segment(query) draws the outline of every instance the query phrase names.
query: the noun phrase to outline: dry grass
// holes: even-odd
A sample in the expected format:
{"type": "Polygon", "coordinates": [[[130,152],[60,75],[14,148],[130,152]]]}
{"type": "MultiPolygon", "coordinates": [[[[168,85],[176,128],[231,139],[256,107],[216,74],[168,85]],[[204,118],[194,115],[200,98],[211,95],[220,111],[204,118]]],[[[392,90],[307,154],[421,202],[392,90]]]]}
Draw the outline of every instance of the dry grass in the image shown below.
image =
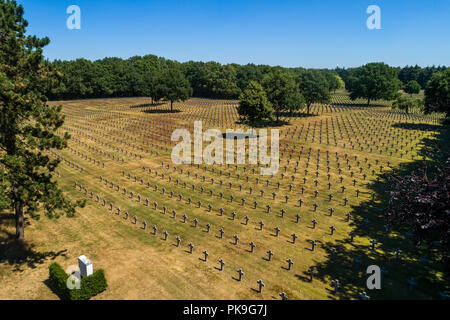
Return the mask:
{"type": "MultiPolygon", "coordinates": [[[[335,275],[327,268],[312,282],[308,282],[308,267],[325,264],[330,267],[330,242],[383,263],[392,260],[392,250],[398,246],[411,253],[411,261],[420,254],[394,235],[373,252],[368,249],[371,237],[383,229],[382,219],[375,215],[369,216],[375,233],[358,234],[353,243],[349,243],[347,234],[359,226],[364,217],[359,206],[362,202],[369,203],[371,191],[365,184],[380,175],[378,167],[382,163],[388,171],[387,161],[394,167],[407,160],[379,134],[391,132],[401,138],[404,133],[414,133],[408,146],[414,146],[408,157],[418,151],[421,139],[433,136],[434,132],[398,128],[392,129],[392,124],[405,122],[404,116],[384,114],[386,107],[362,108],[343,108],[316,106],[317,117],[289,118],[290,124],[282,127],[281,142],[282,162],[278,174],[265,186],[265,177],[250,173],[251,165],[244,174],[242,164],[237,170],[232,166],[181,166],[174,171],[170,159],[170,134],[173,128],[185,127],[191,130],[193,119],[203,120],[205,127],[227,128],[236,126],[237,115],[234,107],[219,101],[194,100],[176,105],[177,113],[164,113],[168,106],[129,108],[149,101],[144,99],[101,99],[63,102],[67,121],[64,129],[72,133],[71,148],[58,153],[63,158],[82,167],[83,171],[61,162],[59,182],[69,197],[76,199],[87,198],[89,203],[72,218],[30,220],[25,232],[29,247],[11,250],[10,240],[14,231],[12,218],[3,213],[0,228],[1,249],[6,254],[0,261],[0,299],[58,299],[46,284],[49,263],[57,260],[64,268],[76,263],[78,255],[85,254],[93,261],[95,269],[102,268],[106,272],[109,288],[94,299],[279,299],[279,293],[285,291],[291,299],[324,299],[357,298],[357,293],[364,290],[365,278],[362,270],[348,271],[339,295],[332,294],[330,284],[335,275]],[[123,210],[120,217],[94,199],[97,194],[123,210]],[[127,189],[127,196],[100,182],[99,175],[127,189]],[[318,187],[314,187],[315,157],[317,149],[321,149],[318,187]],[[344,123],[350,128],[353,120],[360,121],[360,136],[352,136],[352,132],[343,130],[344,123]],[[383,144],[394,154],[369,152],[369,147],[383,144]],[[93,199],[73,187],[75,180],[94,193],[93,199]],[[330,156],[331,192],[327,186],[326,149],[330,156]],[[312,151],[306,183],[302,182],[309,147],[312,151]],[[344,156],[347,152],[357,183],[354,187],[344,156]],[[293,170],[300,146],[305,147],[296,174],[293,170]],[[338,135],[334,146],[331,126],[342,129],[342,138],[338,135]],[[85,159],[81,153],[105,163],[105,168],[85,159]],[[258,279],[262,279],[266,285],[262,293],[256,293],[258,279]],[[368,177],[364,180],[358,170],[356,155],[368,177]],[[246,273],[242,282],[235,281],[239,267],[246,273]],[[287,191],[291,174],[296,176],[292,192],[287,191]],[[295,262],[291,271],[285,270],[287,257],[295,262]],[[224,272],[217,271],[219,258],[226,262],[224,272]],[[339,174],[334,152],[339,152],[339,161],[343,172],[339,174]],[[194,254],[186,252],[189,241],[195,244],[194,254]],[[182,238],[182,244],[178,249],[174,244],[176,234],[182,238]],[[265,260],[269,248],[275,253],[271,262],[265,260]],[[344,220],[346,212],[352,212],[353,218],[350,224],[344,220]],[[311,252],[309,240],[317,240],[316,251],[311,252]],[[203,249],[209,252],[208,262],[201,261],[203,249]],[[253,254],[248,252],[250,240],[257,246],[253,254]],[[224,239],[218,239],[218,230],[222,226],[225,231],[224,239]],[[238,246],[232,244],[234,234],[238,234],[240,239],[238,246]],[[168,241],[161,240],[164,229],[169,232],[168,241]],[[281,230],[279,237],[274,236],[274,226],[279,226],[281,230]],[[280,176],[284,165],[289,167],[283,180],[280,176]],[[295,244],[290,242],[292,232],[299,236],[295,244]],[[311,228],[311,219],[319,220],[316,229],[311,228]],[[259,231],[257,223],[264,220],[264,231],[259,231]],[[152,234],[152,225],[158,225],[157,237],[152,234]],[[347,189],[341,194],[341,175],[347,189]],[[129,209],[130,219],[126,221],[122,213],[129,209]],[[205,232],[205,223],[211,223],[211,233],[205,232]],[[138,216],[138,226],[130,221],[133,215],[138,216]],[[243,224],[245,214],[250,217],[249,226],[243,224]],[[294,221],[296,212],[302,216],[299,224],[294,221]],[[296,202],[300,197],[305,201],[301,209],[296,202]],[[330,235],[330,225],[337,227],[334,236],[330,235]],[[193,228],[193,218],[199,219],[199,227],[193,228]],[[319,208],[315,214],[311,207],[317,201],[319,208]],[[237,212],[237,220],[230,219],[232,210],[237,212]],[[141,224],[144,219],[149,223],[145,232],[141,224]],[[135,175],[145,181],[143,185],[133,179],[135,175]],[[280,217],[281,207],[287,211],[285,218],[280,217]],[[314,123],[316,137],[314,143],[311,139],[314,123]],[[266,211],[265,206],[270,203],[272,207],[270,215],[266,211]],[[147,196],[151,200],[148,208],[143,203],[147,196]],[[112,159],[112,155],[124,159],[124,163],[112,159]],[[290,194],[288,204],[284,203],[284,194],[290,194]],[[342,204],[344,196],[350,200],[346,207],[342,204]],[[207,210],[207,203],[213,204],[213,213],[207,210]],[[188,217],[187,223],[181,223],[184,212],[188,217]],[[305,141],[305,134],[309,124],[311,132],[305,141]],[[220,207],[224,208],[224,217],[217,214],[220,207]],[[330,206],[336,209],[332,217],[328,212],[330,206]],[[177,211],[177,219],[170,217],[173,209],[177,211]],[[152,169],[152,173],[142,171],[142,166],[152,169]],[[141,204],[136,201],[136,194],[142,195],[141,204]],[[158,211],[153,208],[153,201],[158,201],[158,211]],[[325,139],[327,132],[331,141],[327,146],[325,139]],[[259,195],[259,189],[265,189],[264,198],[259,195]],[[282,183],[279,191],[275,185],[276,180],[282,183]],[[271,193],[276,190],[276,200],[272,201],[271,193]],[[247,199],[244,207],[239,200],[243,197],[247,199]],[[134,191],[135,199],[130,199],[129,191],[134,191]],[[334,196],[331,202],[327,199],[330,191],[334,196]],[[253,200],[259,201],[257,208],[253,209],[253,200]],[[258,177],[262,178],[257,187],[254,179],[258,177]],[[354,196],[357,188],[361,190],[359,197],[354,196]],[[249,194],[249,186],[254,187],[253,195],[249,194]],[[219,199],[218,192],[223,192],[225,198],[219,199]],[[162,206],[167,206],[167,213],[163,215],[162,206]],[[192,204],[187,204],[187,197],[192,197],[192,204]],[[294,156],[288,165],[290,151],[294,156]],[[133,152],[127,154],[116,147],[133,152]],[[247,174],[251,177],[248,183],[244,178],[247,174]],[[183,196],[181,202],[177,197],[180,192],[183,196]],[[290,136],[296,127],[296,137],[290,136]],[[195,204],[202,200],[201,209],[195,204]],[[322,133],[322,144],[317,140],[322,133]],[[303,185],[305,189],[303,196],[300,191],[303,185]],[[314,195],[316,189],[319,193],[316,200],[314,195]],[[227,182],[233,182],[231,191],[227,182]],[[232,193],[236,200],[229,201],[232,193]],[[207,194],[211,188],[214,196],[207,194]],[[292,151],[293,142],[298,146],[292,151]],[[223,179],[223,187],[217,183],[223,179]],[[302,126],[304,131],[297,137],[302,126]]],[[[375,298],[410,298],[406,281],[417,269],[405,270],[389,264],[391,289],[373,294],[375,298]]],[[[421,288],[412,295],[417,298],[429,298],[442,276],[435,261],[423,272],[421,288]]],[[[407,118],[412,123],[434,123],[432,118],[407,118]]]]}

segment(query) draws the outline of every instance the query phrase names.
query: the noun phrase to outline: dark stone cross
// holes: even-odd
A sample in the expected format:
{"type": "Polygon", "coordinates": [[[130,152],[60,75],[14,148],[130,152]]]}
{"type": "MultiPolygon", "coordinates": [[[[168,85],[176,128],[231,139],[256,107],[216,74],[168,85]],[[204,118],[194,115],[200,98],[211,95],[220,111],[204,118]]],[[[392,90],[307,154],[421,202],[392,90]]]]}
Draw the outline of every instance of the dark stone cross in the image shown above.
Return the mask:
{"type": "Polygon", "coordinates": [[[192,254],[193,253],[194,245],[191,243],[188,244],[189,249],[189,253],[192,254]]]}
{"type": "Polygon", "coordinates": [[[258,293],[261,293],[262,291],[262,289],[265,285],[261,279],[257,280],[257,282],[259,287],[258,289],[258,293]]]}
{"type": "Polygon", "coordinates": [[[223,271],[224,269],[225,262],[221,259],[219,259],[220,268],[219,271],[223,271]]]}
{"type": "Polygon", "coordinates": [[[242,276],[243,278],[244,273],[240,267],[237,271],[239,276],[238,277],[238,281],[242,281],[242,276]]]}
{"type": "Polygon", "coordinates": [[[291,268],[294,263],[289,257],[286,261],[288,264],[288,270],[291,270],[291,268]]]}
{"type": "Polygon", "coordinates": [[[270,249],[267,251],[268,257],[268,261],[271,261],[272,257],[274,254],[270,249]]]}
{"type": "Polygon", "coordinates": [[[282,300],[289,300],[288,297],[285,292],[282,292],[278,295],[280,296],[282,300]]]}

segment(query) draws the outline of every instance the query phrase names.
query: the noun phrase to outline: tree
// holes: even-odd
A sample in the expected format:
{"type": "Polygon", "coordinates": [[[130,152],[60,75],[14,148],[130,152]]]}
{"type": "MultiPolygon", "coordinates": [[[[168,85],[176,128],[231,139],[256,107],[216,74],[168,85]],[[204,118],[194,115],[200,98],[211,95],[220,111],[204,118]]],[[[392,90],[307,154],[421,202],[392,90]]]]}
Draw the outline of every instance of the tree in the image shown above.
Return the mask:
{"type": "Polygon", "coordinates": [[[443,261],[446,265],[447,272],[450,274],[450,200],[449,192],[450,186],[450,156],[448,152],[444,151],[437,145],[431,151],[431,155],[434,161],[426,162],[416,170],[406,175],[394,175],[390,177],[390,193],[389,206],[387,206],[384,213],[389,225],[397,227],[401,230],[407,230],[411,232],[416,245],[420,245],[427,242],[430,246],[434,241],[440,242],[443,247],[442,253],[443,261]],[[438,154],[442,159],[436,159],[438,154]]]}
{"type": "Polygon", "coordinates": [[[419,109],[422,113],[423,109],[423,103],[424,105],[423,99],[418,98],[414,99],[404,95],[399,95],[396,100],[392,103],[392,108],[394,109],[403,110],[408,114],[410,110],[414,108],[419,109]]]}
{"type": "Polygon", "coordinates": [[[400,86],[400,82],[397,77],[396,71],[391,67],[383,63],[370,63],[352,70],[348,78],[347,85],[347,89],[350,93],[350,97],[353,101],[358,98],[362,98],[367,99],[367,105],[370,105],[370,101],[380,99],[391,100],[395,98],[400,86]]]}
{"type": "Polygon", "coordinates": [[[272,105],[275,112],[277,121],[279,120],[280,112],[287,110],[289,110],[291,114],[296,110],[300,109],[303,103],[303,98],[299,91],[299,88],[292,74],[279,68],[277,68],[265,76],[262,83],[268,99],[272,105]]]}
{"type": "Polygon", "coordinates": [[[444,71],[436,73],[433,75],[427,86],[425,90],[425,112],[430,113],[434,111],[439,112],[444,112],[449,119],[450,113],[450,67],[444,71]]]}
{"type": "Polygon", "coordinates": [[[238,108],[238,112],[241,118],[243,118],[250,122],[256,122],[268,119],[269,120],[273,120],[273,111],[272,106],[266,95],[265,91],[261,85],[255,81],[251,81],[247,87],[241,94],[239,98],[240,99],[240,103],[238,108]]]}
{"type": "Polygon", "coordinates": [[[300,91],[304,98],[306,103],[307,109],[307,114],[311,113],[310,112],[310,107],[312,103],[328,103],[331,98],[327,80],[324,75],[317,70],[309,70],[302,72],[299,78],[299,83],[300,91]]]}
{"type": "Polygon", "coordinates": [[[330,91],[334,92],[337,90],[345,87],[345,84],[341,77],[334,71],[328,70],[324,70],[324,74],[327,80],[329,89],[330,91]]]}
{"type": "Polygon", "coordinates": [[[170,107],[173,111],[173,102],[180,101],[185,101],[191,97],[192,93],[192,89],[189,82],[181,71],[178,65],[171,63],[165,69],[162,73],[159,82],[156,92],[156,97],[165,99],[170,101],[170,107]]]}
{"type": "Polygon", "coordinates": [[[404,90],[407,93],[411,95],[413,94],[417,94],[420,92],[421,88],[420,84],[416,81],[415,80],[411,80],[405,85],[404,90]]]}
{"type": "Polygon", "coordinates": [[[44,63],[42,48],[49,43],[49,38],[40,39],[35,36],[25,36],[27,21],[23,18],[24,11],[22,5],[17,5],[16,1],[0,0],[0,33],[3,37],[0,46],[0,184],[2,184],[0,200],[3,205],[7,204],[15,213],[16,227],[16,238],[20,241],[24,241],[24,215],[28,214],[33,218],[39,218],[38,209],[44,210],[47,216],[51,218],[59,217],[63,213],[73,215],[77,206],[83,206],[82,202],[73,203],[65,197],[51,176],[60,161],[50,159],[46,151],[53,149],[64,149],[70,136],[66,133],[63,137],[56,135],[56,131],[63,124],[64,118],[60,113],[61,106],[47,106],[47,100],[43,92],[50,84],[55,83],[56,73],[44,63]]]}

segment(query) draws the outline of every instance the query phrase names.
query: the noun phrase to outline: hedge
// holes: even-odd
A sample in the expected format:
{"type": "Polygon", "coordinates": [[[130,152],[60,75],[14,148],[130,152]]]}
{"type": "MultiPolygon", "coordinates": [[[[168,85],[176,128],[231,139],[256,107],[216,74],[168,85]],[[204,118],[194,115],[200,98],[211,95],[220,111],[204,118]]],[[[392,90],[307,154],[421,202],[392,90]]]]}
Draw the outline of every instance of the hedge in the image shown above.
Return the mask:
{"type": "Polygon", "coordinates": [[[100,269],[96,271],[91,275],[87,277],[82,277],[80,284],[80,289],[69,289],[66,284],[69,277],[69,275],[63,270],[59,264],[55,262],[49,266],[49,280],[52,287],[62,299],[67,300],[87,300],[105,290],[106,290],[107,286],[106,278],[103,270],[100,269]]]}

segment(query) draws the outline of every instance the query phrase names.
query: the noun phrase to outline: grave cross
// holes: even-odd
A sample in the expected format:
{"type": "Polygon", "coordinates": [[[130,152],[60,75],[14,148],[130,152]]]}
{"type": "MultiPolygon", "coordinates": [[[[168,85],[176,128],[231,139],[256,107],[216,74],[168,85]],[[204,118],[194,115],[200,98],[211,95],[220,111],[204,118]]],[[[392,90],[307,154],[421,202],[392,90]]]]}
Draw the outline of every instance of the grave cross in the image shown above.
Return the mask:
{"type": "Polygon", "coordinates": [[[263,292],[262,291],[262,289],[265,285],[261,279],[257,280],[257,282],[259,287],[258,292],[259,293],[263,292]]]}

